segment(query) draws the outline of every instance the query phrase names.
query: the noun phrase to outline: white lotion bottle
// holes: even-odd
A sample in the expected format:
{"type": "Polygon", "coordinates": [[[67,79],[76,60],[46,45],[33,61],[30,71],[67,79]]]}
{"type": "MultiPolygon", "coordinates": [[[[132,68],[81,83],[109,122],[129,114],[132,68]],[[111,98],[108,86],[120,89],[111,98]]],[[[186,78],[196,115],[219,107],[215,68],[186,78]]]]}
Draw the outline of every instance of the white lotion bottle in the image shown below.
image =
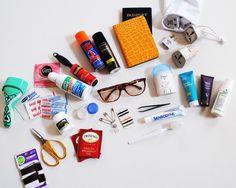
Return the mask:
{"type": "Polygon", "coordinates": [[[223,83],[219,90],[213,106],[211,110],[211,112],[214,116],[218,116],[222,117],[224,116],[226,107],[230,97],[232,94],[233,87],[234,83],[234,80],[230,79],[226,79],[223,83]]]}
{"type": "Polygon", "coordinates": [[[55,82],[56,85],[62,90],[73,95],[74,96],[82,100],[84,100],[90,95],[91,91],[91,87],[88,85],[70,76],[62,74],[58,74],[54,72],[50,72],[52,73],[49,73],[48,78],[50,81],[55,82]]]}

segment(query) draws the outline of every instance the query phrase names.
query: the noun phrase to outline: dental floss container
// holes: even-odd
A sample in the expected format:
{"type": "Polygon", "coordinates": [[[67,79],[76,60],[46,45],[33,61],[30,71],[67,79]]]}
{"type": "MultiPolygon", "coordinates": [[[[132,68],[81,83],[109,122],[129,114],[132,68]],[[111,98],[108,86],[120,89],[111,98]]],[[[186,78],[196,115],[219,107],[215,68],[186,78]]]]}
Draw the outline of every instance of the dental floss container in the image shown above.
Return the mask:
{"type": "Polygon", "coordinates": [[[173,74],[171,70],[171,66],[167,64],[160,64],[155,67],[154,67],[152,71],[152,75],[154,80],[154,82],[158,96],[171,94],[176,93],[176,86],[173,74]]]}

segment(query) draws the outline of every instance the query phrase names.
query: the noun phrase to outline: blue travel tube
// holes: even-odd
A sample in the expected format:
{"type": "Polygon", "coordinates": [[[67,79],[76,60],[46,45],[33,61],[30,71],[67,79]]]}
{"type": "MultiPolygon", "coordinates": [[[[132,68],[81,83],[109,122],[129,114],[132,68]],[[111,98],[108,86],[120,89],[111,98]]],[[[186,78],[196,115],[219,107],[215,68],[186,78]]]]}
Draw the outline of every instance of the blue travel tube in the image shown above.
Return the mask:
{"type": "Polygon", "coordinates": [[[198,98],[196,88],[194,81],[193,71],[188,71],[190,72],[187,72],[179,74],[179,77],[181,81],[184,88],[185,93],[190,106],[190,107],[199,106],[198,98]]]}

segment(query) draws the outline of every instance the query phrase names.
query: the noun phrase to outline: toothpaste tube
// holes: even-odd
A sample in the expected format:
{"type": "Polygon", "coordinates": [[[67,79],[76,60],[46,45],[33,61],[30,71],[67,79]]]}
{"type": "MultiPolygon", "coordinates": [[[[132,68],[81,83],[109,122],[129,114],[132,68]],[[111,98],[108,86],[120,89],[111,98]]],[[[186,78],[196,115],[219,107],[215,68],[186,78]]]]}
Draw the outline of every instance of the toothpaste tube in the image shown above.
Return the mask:
{"type": "Polygon", "coordinates": [[[180,106],[166,111],[155,114],[147,117],[143,118],[143,122],[145,123],[149,123],[151,122],[164,120],[173,118],[178,117],[185,116],[185,109],[183,105],[180,105],[180,106]]]}

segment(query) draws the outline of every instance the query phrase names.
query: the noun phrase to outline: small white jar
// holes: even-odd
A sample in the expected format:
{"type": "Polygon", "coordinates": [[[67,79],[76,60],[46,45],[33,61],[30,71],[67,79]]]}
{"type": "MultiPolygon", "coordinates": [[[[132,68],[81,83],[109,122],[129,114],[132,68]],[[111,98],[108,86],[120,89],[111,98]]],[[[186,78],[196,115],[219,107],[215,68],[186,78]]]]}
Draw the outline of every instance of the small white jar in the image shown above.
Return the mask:
{"type": "Polygon", "coordinates": [[[64,134],[63,133],[74,128],[74,126],[69,123],[68,116],[63,112],[59,112],[58,114],[54,115],[53,120],[54,123],[58,130],[60,134],[64,134]]]}

